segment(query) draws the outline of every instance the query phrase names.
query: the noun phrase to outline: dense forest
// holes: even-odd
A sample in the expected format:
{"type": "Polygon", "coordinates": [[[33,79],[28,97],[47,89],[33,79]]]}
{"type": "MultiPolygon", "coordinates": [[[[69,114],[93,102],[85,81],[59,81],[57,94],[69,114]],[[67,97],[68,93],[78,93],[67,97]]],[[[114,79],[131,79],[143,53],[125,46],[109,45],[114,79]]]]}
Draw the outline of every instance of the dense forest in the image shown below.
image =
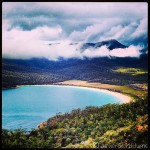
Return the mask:
{"type": "Polygon", "coordinates": [[[82,80],[92,82],[97,82],[109,84],[122,85],[132,84],[139,83],[147,83],[148,81],[148,75],[147,73],[143,74],[131,75],[133,74],[122,73],[114,71],[122,67],[129,68],[127,67],[134,68],[144,70],[144,71],[148,69],[148,56],[147,54],[143,54],[138,58],[129,58],[131,57],[123,58],[109,58],[105,57],[101,58],[85,59],[82,60],[78,59],[61,59],[58,61],[51,61],[44,58],[34,58],[25,60],[21,59],[3,59],[2,62],[2,85],[3,89],[14,87],[16,87],[16,85],[25,85],[46,84],[50,84],[67,80],[82,80]]]}
{"type": "Polygon", "coordinates": [[[148,100],[147,96],[142,99],[138,99],[133,102],[124,104],[109,104],[99,107],[87,107],[83,110],[79,109],[75,109],[70,113],[61,114],[61,113],[56,114],[54,117],[50,118],[44,123],[40,125],[38,129],[34,129],[30,131],[26,131],[25,129],[20,129],[12,130],[2,129],[2,147],[13,148],[62,148],[60,147],[67,148],[148,148],[148,100]]]}

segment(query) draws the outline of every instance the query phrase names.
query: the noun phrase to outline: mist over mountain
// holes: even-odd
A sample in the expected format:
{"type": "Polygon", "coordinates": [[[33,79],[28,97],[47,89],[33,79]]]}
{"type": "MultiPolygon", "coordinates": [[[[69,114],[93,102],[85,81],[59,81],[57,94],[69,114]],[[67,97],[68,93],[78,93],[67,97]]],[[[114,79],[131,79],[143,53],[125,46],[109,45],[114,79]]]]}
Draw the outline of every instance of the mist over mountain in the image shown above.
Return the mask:
{"type": "Polygon", "coordinates": [[[98,48],[104,46],[105,46],[110,50],[112,50],[118,48],[126,48],[128,47],[118,42],[117,40],[113,39],[111,40],[110,40],[94,43],[84,43],[81,48],[81,49],[85,49],[84,50],[88,48],[98,48]]]}
{"type": "Polygon", "coordinates": [[[39,47],[33,43],[33,45],[31,45],[31,50],[27,52],[28,48],[29,47],[21,47],[15,50],[15,53],[12,52],[14,51],[5,51],[3,54],[3,58],[21,59],[40,58],[44,58],[55,61],[60,59],[61,58],[67,59],[76,58],[81,59],[88,58],[107,57],[111,58],[112,57],[139,57],[143,51],[141,51],[142,47],[138,46],[131,45],[127,46],[122,44],[116,40],[114,39],[110,39],[112,40],[103,41],[95,43],[84,43],[78,42],[80,43],[74,43],[67,41],[63,41],[59,43],[49,43],[42,45],[44,44],[37,43],[40,44],[39,47]]]}
{"type": "Polygon", "coordinates": [[[52,3],[11,3],[3,3],[2,16],[2,57],[5,58],[20,59],[41,58],[45,58],[51,60],[57,60],[61,58],[67,59],[74,58],[85,59],[83,58],[110,57],[140,57],[140,50],[148,46],[148,18],[147,11],[148,7],[147,3],[117,3],[117,8],[115,3],[86,3],[86,7],[84,3],[55,3],[55,5],[52,3]],[[58,44],[50,44],[52,43],[60,43],[58,44]],[[69,44],[71,43],[78,43],[76,44],[69,44]]]}

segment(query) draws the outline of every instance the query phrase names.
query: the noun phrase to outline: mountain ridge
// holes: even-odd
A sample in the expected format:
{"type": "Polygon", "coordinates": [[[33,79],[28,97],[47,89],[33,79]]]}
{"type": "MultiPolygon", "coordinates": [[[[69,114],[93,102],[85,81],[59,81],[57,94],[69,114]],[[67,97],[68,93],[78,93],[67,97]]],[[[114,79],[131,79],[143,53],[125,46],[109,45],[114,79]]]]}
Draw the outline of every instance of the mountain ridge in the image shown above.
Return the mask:
{"type": "MultiPolygon", "coordinates": [[[[88,48],[98,48],[104,46],[105,46],[110,50],[112,50],[118,48],[126,48],[129,46],[124,45],[116,40],[117,39],[109,39],[111,40],[106,40],[98,42],[94,42],[88,43],[90,42],[85,43],[81,43],[81,50],[84,50],[88,48]]],[[[50,43],[47,45],[56,45],[61,43],[50,43]]],[[[68,45],[76,45],[80,43],[75,42],[77,43],[71,43],[68,45]]]]}

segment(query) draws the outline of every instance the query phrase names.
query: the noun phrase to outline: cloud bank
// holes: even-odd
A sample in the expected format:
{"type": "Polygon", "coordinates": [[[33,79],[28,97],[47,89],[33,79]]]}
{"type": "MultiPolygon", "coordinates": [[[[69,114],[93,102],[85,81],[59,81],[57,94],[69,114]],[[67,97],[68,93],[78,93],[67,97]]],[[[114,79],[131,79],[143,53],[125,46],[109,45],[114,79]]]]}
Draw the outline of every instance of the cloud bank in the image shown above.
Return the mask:
{"type": "Polygon", "coordinates": [[[105,57],[139,57],[140,55],[140,50],[143,48],[139,46],[134,46],[132,45],[127,48],[121,49],[123,48],[114,49],[110,51],[107,47],[108,46],[103,46],[99,48],[87,48],[83,51],[81,50],[82,44],[82,43],[75,44],[71,44],[71,41],[67,40],[59,41],[59,43],[54,42],[50,44],[49,41],[45,41],[44,38],[52,35],[53,39],[57,37],[57,35],[61,34],[62,29],[58,27],[56,28],[50,28],[43,26],[45,27],[39,27],[33,30],[29,31],[22,31],[21,29],[15,28],[10,31],[4,31],[3,34],[2,43],[3,41],[2,49],[4,49],[3,53],[3,57],[8,58],[17,58],[26,59],[34,57],[42,57],[46,58],[50,60],[57,60],[62,57],[62,58],[66,59],[71,58],[77,58],[82,59],[86,58],[105,57]]]}
{"type": "Polygon", "coordinates": [[[86,57],[90,58],[97,57],[101,57],[105,56],[109,57],[113,56],[118,57],[139,57],[142,46],[147,47],[148,43],[147,38],[148,40],[148,4],[144,2],[142,3],[84,3],[71,3],[51,2],[47,3],[43,2],[38,3],[32,2],[18,2],[14,3],[8,2],[4,2],[2,6],[2,56],[9,58],[22,58],[43,57],[47,58],[51,60],[56,60],[60,57],[66,58],[78,58],[82,59],[86,57]],[[98,49],[87,49],[81,53],[80,48],[81,44],[74,45],[70,45],[70,43],[79,42],[77,43],[86,42],[97,42],[111,39],[115,39],[122,43],[122,44],[129,45],[129,47],[125,49],[116,49],[109,51],[106,46],[104,46],[98,49]],[[57,44],[48,45],[48,43],[61,43],[57,44]]]}

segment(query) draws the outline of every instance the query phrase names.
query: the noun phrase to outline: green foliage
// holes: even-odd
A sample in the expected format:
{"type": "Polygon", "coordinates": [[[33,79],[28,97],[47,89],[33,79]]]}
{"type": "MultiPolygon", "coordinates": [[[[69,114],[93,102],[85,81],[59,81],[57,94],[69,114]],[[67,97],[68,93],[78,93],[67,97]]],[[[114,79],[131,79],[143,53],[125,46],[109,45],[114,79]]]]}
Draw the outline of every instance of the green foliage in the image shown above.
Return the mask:
{"type": "Polygon", "coordinates": [[[130,74],[134,76],[135,75],[139,75],[146,74],[149,72],[147,71],[142,69],[134,68],[125,68],[121,67],[123,68],[119,68],[115,70],[112,71],[120,73],[125,73],[130,74]]]}
{"type": "Polygon", "coordinates": [[[145,99],[140,99],[130,103],[124,104],[109,104],[99,107],[87,107],[83,110],[79,109],[74,109],[71,113],[59,114],[47,120],[47,125],[44,127],[39,129],[35,129],[29,132],[22,129],[18,129],[13,131],[4,129],[2,129],[2,147],[5,148],[57,148],[65,147],[70,148],[94,148],[106,144],[110,146],[114,143],[118,145],[130,143],[144,144],[148,144],[148,106],[147,97],[143,98],[145,99]]]}

